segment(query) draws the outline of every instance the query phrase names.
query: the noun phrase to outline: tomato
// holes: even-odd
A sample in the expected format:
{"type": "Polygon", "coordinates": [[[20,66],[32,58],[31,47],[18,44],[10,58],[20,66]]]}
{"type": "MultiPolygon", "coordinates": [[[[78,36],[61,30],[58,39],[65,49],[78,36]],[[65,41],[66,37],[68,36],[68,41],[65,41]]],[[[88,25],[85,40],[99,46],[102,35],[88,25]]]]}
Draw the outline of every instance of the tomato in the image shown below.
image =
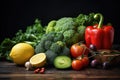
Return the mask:
{"type": "Polygon", "coordinates": [[[72,68],[75,70],[81,70],[83,68],[83,64],[81,60],[76,60],[78,59],[72,61],[72,68]]]}
{"type": "Polygon", "coordinates": [[[88,55],[88,51],[89,52],[85,44],[81,44],[77,43],[78,44],[73,44],[70,49],[70,50],[72,57],[77,58],[77,57],[83,55],[81,54],[88,55]]]}
{"type": "Polygon", "coordinates": [[[89,64],[89,58],[85,56],[86,57],[84,57],[81,59],[84,66],[85,67],[87,67],[89,64]]]}

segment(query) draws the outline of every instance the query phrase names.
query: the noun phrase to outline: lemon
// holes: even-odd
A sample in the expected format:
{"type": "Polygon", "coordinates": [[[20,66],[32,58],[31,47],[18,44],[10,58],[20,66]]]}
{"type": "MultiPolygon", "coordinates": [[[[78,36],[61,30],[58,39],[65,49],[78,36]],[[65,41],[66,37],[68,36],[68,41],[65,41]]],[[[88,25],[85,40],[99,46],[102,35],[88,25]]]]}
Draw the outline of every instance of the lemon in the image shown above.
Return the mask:
{"type": "Polygon", "coordinates": [[[19,65],[24,65],[26,61],[27,62],[34,54],[34,49],[30,44],[26,43],[19,43],[13,46],[9,55],[12,59],[14,63],[18,64],[19,65]]]}
{"type": "Polygon", "coordinates": [[[30,63],[31,63],[33,67],[41,67],[45,65],[46,61],[46,57],[45,53],[39,53],[35,55],[30,58],[30,63]]]}

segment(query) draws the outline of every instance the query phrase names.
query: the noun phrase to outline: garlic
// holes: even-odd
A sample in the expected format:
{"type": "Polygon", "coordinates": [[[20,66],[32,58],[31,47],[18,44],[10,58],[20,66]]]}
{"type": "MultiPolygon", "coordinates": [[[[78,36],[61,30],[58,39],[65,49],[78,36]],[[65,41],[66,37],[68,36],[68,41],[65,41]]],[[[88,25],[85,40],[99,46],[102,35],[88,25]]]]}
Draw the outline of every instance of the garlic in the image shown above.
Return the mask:
{"type": "Polygon", "coordinates": [[[28,70],[32,69],[32,66],[30,62],[29,61],[25,63],[26,70],[28,70]]]}

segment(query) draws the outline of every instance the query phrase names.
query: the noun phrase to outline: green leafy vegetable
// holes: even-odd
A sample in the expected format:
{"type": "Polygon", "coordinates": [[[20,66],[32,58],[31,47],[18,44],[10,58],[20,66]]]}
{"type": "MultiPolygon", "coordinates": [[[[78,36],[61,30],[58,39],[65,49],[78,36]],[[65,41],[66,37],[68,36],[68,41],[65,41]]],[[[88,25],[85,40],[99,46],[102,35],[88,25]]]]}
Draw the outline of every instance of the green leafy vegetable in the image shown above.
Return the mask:
{"type": "Polygon", "coordinates": [[[27,28],[25,32],[24,32],[21,30],[20,30],[14,35],[16,36],[11,39],[9,38],[5,38],[0,45],[0,59],[5,58],[3,59],[10,60],[9,55],[10,50],[11,50],[14,45],[20,42],[25,42],[31,44],[34,48],[40,41],[42,36],[45,32],[44,26],[43,28],[40,21],[41,20],[36,19],[34,24],[30,26],[27,26],[27,28]]]}

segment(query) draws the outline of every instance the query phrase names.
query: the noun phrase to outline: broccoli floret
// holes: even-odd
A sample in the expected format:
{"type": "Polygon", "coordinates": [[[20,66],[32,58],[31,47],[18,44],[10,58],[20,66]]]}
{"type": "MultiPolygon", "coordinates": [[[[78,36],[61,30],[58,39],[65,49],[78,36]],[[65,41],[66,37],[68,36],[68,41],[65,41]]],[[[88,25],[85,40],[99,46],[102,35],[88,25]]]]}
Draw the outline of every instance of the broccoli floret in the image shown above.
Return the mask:
{"type": "Polygon", "coordinates": [[[59,55],[71,56],[70,55],[70,49],[69,48],[65,46],[62,51],[59,55]]]}
{"type": "Polygon", "coordinates": [[[53,41],[54,39],[55,33],[54,32],[50,32],[52,33],[44,34],[42,37],[42,39],[47,40],[53,41]]]}
{"type": "Polygon", "coordinates": [[[62,41],[64,37],[62,33],[58,32],[50,32],[48,33],[43,35],[42,38],[43,39],[49,40],[54,42],[58,41],[62,41]]]}
{"type": "Polygon", "coordinates": [[[65,41],[67,46],[70,46],[75,43],[79,42],[80,38],[79,40],[80,36],[81,35],[73,30],[67,30],[69,31],[65,31],[63,34],[64,38],[64,42],[65,41]]]}
{"type": "Polygon", "coordinates": [[[52,44],[54,42],[47,40],[49,41],[45,41],[44,46],[45,44],[45,49],[48,50],[52,44]]]}
{"type": "Polygon", "coordinates": [[[65,43],[61,41],[58,41],[56,42],[59,46],[64,47],[65,45],[65,43]]]}
{"type": "Polygon", "coordinates": [[[58,32],[56,32],[54,39],[55,43],[57,41],[62,41],[64,37],[62,33],[58,32]]]}
{"type": "Polygon", "coordinates": [[[69,17],[66,17],[62,18],[57,21],[55,27],[54,25],[55,32],[62,32],[62,33],[67,30],[72,30],[70,29],[75,30],[76,28],[76,26],[74,25],[76,25],[74,21],[73,22],[73,18],[69,17]]]}
{"type": "Polygon", "coordinates": [[[53,20],[49,22],[47,28],[46,29],[46,33],[53,32],[54,30],[54,26],[56,25],[56,21],[54,20],[53,20]]]}
{"type": "Polygon", "coordinates": [[[40,43],[36,46],[35,51],[37,52],[35,53],[44,52],[51,48],[52,51],[56,53],[57,53],[61,50],[58,49],[61,49],[62,46],[58,45],[57,41],[62,39],[64,38],[60,37],[62,36],[55,32],[51,32],[47,34],[45,34],[43,35],[41,41],[40,39],[40,43]],[[58,46],[55,46],[56,45],[58,46]],[[54,47],[55,47],[55,48],[54,49],[54,47]]]}
{"type": "Polygon", "coordinates": [[[45,48],[43,47],[43,43],[40,42],[35,48],[35,53],[38,53],[45,52],[45,48]]]}
{"type": "Polygon", "coordinates": [[[49,64],[53,64],[54,60],[57,55],[57,54],[50,50],[48,50],[45,52],[47,59],[47,63],[49,64]]]}
{"type": "Polygon", "coordinates": [[[52,44],[50,48],[50,50],[56,53],[56,54],[60,54],[58,53],[61,52],[62,47],[55,42],[55,43],[52,44]]]}

